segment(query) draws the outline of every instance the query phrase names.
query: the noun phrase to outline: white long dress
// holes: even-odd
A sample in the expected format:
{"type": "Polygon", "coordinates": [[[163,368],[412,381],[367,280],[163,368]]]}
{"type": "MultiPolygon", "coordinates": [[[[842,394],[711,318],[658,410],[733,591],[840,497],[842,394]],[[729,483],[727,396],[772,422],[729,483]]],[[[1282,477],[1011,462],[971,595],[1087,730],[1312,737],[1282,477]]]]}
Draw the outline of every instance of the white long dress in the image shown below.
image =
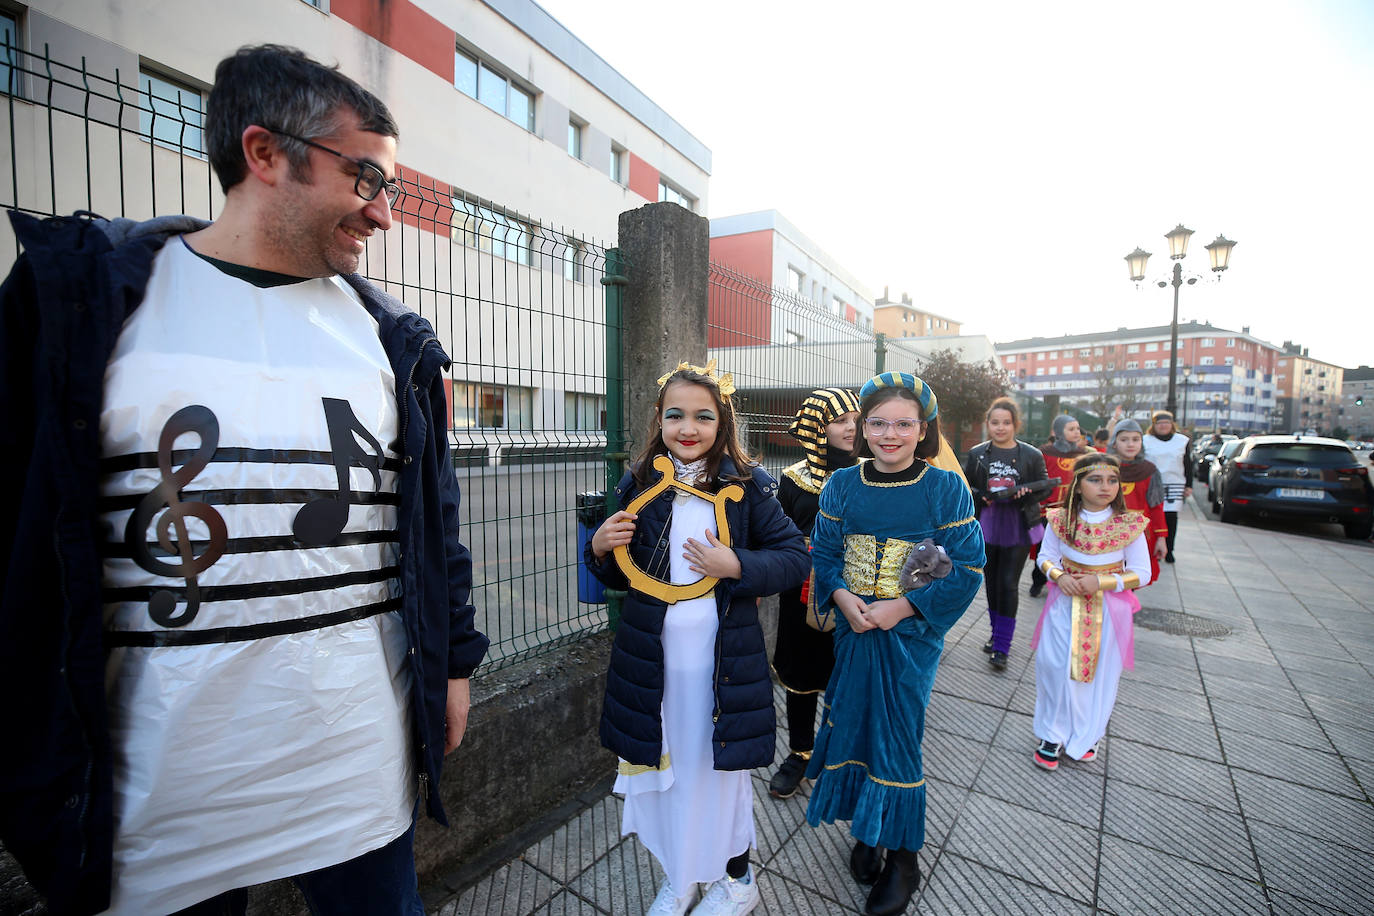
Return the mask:
{"type": "MultiPolygon", "coordinates": [[[[1033,726],[1035,736],[1061,745],[1068,756],[1078,760],[1104,736],[1114,705],[1125,658],[1134,657],[1128,634],[1118,634],[1116,624],[1130,615],[1115,614],[1104,609],[1098,663],[1092,680],[1086,683],[1070,679],[1070,646],[1072,622],[1072,598],[1053,588],[1037,630],[1036,665],[1037,690],[1033,726]]],[[[1098,566],[1124,562],[1127,571],[1136,573],[1141,583],[1149,583],[1151,570],[1145,536],[1136,536],[1124,548],[1087,555],[1062,542],[1051,524],[1047,526],[1038,559],[1060,568],[1064,559],[1087,566],[1098,566]]],[[[1096,512],[1080,511],[1079,520],[1092,524],[1106,522],[1112,515],[1111,508],[1096,512]]],[[[1103,595],[1104,603],[1125,599],[1120,575],[1116,592],[1103,595]]]]}
{"type": "MultiPolygon", "coordinates": [[[[669,605],[661,636],[665,662],[665,680],[662,713],[664,743],[662,765],[657,769],[627,766],[623,761],[613,791],[626,795],[621,834],[637,833],[641,843],[655,856],[678,892],[684,894],[693,883],[708,883],[724,876],[727,860],[746,851],[756,842],[749,771],[716,771],[712,754],[714,654],[718,621],[714,594],[669,605]]],[[[717,534],[712,503],[679,491],[675,496],[670,533],[671,581],[682,583],[700,578],[681,554],[689,536],[704,542],[706,529],[717,534]]]]}

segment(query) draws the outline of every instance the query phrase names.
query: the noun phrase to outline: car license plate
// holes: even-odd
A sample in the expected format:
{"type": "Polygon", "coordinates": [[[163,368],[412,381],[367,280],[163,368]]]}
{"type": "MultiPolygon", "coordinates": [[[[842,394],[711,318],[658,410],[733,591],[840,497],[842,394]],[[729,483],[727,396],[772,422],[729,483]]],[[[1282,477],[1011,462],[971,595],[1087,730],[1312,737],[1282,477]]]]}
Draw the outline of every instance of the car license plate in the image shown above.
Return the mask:
{"type": "Polygon", "coordinates": [[[1325,497],[1324,491],[1298,488],[1280,488],[1276,491],[1276,495],[1281,498],[1291,498],[1321,500],[1325,497]]]}

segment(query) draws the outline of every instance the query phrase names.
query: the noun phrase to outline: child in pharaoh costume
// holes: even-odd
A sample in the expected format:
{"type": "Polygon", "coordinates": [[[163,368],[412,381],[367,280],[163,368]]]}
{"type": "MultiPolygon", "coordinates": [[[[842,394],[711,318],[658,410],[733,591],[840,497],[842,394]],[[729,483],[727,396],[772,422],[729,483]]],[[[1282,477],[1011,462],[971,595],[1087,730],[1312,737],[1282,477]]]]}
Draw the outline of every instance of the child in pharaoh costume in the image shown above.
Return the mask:
{"type": "MultiPolygon", "coordinates": [[[[814,746],[818,701],[832,673],[834,662],[833,636],[820,628],[814,615],[808,621],[808,608],[814,610],[814,596],[809,595],[810,582],[779,595],[777,637],[773,660],[774,672],[786,691],[786,710],[789,753],[771,779],[768,787],[773,798],[791,798],[798,789],[814,746]]],[[[785,513],[808,538],[812,531],[823,487],[835,471],[856,464],[854,450],[859,402],[856,393],[844,388],[823,388],[811,392],[795,416],[788,433],[801,444],[806,457],[785,469],[777,497],[785,513]]]]}
{"type": "Polygon", "coordinates": [[[1120,464],[1114,456],[1092,452],[1077,459],[1063,508],[1050,510],[1039,556],[1040,567],[1052,582],[1031,644],[1036,653],[1036,701],[1032,728],[1039,741],[1033,761],[1046,770],[1056,770],[1063,755],[1085,762],[1095,758],[1114,706],[1121,670],[1134,668],[1132,616],[1140,608],[1132,590],[1148,582],[1152,570],[1145,536],[1147,516],[1126,509],[1121,491],[1120,464]]]}

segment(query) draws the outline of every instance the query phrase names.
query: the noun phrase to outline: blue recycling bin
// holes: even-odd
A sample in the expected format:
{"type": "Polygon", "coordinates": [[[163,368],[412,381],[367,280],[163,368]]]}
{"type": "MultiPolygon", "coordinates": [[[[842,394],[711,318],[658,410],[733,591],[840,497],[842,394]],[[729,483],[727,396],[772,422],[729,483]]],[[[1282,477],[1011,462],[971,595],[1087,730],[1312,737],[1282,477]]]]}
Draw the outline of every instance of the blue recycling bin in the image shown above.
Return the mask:
{"type": "Polygon", "coordinates": [[[591,491],[577,494],[576,509],[577,521],[578,571],[578,602],[598,604],[605,603],[605,587],[588,569],[585,562],[585,553],[589,542],[596,530],[605,519],[605,491],[591,491]]]}

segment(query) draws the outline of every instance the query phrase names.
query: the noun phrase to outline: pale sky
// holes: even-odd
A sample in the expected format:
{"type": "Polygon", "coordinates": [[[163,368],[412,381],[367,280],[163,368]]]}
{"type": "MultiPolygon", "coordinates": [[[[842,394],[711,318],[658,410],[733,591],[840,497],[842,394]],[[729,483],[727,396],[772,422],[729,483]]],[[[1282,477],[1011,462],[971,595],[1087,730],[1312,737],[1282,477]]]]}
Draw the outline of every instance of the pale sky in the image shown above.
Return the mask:
{"type": "Polygon", "coordinates": [[[1180,222],[1195,231],[1183,269],[1206,277],[1180,293],[1180,321],[1193,318],[1281,343],[1288,338],[1309,346],[1312,356],[1346,366],[1374,363],[1374,37],[1374,0],[1085,2],[836,2],[538,0],[546,9],[713,151],[707,217],[775,208],[879,296],[884,286],[997,341],[1169,323],[1173,294],[1150,283],[1171,269],[1164,234],[1180,222]],[[1238,243],[1221,283],[1213,283],[1205,246],[1221,232],[1238,243]],[[1146,284],[1130,284],[1124,256],[1138,245],[1153,253],[1146,284]]]}

